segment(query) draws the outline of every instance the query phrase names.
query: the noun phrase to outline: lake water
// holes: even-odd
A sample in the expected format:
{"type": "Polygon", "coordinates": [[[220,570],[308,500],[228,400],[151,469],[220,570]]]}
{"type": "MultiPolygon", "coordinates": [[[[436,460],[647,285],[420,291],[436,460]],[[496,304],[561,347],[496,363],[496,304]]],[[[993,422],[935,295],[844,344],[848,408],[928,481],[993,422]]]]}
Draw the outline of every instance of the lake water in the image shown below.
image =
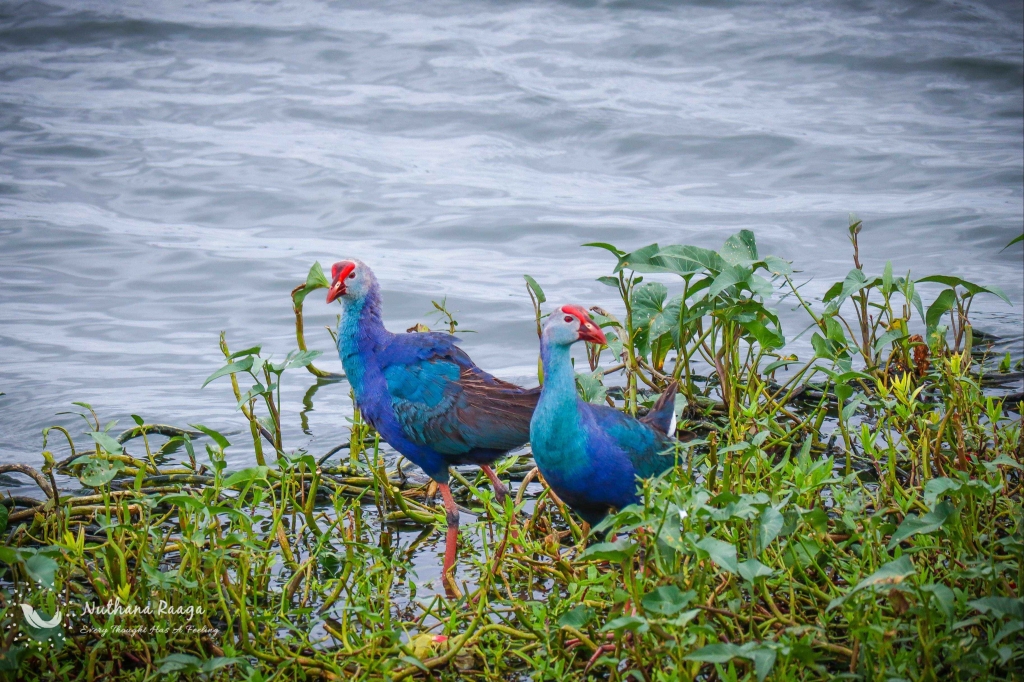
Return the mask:
{"type": "MultiPolygon", "coordinates": [[[[892,258],[896,272],[949,273],[1004,287],[1014,306],[989,298],[976,302],[977,328],[1003,337],[1020,353],[1023,296],[1021,247],[1000,251],[1024,223],[1024,106],[1021,2],[675,3],[406,3],[57,1],[0,4],[0,392],[0,461],[40,462],[41,428],[54,422],[82,428],[76,417],[56,414],[80,399],[126,428],[133,412],[151,421],[206,424],[234,435],[233,468],[249,462],[248,436],[225,379],[200,390],[201,381],[223,362],[216,344],[221,329],[235,350],[258,343],[281,357],[295,345],[288,294],[313,264],[355,255],[373,266],[384,286],[387,324],[395,331],[430,321],[431,300],[445,298],[466,330],[464,345],[478,363],[506,378],[535,382],[536,337],[522,273],[535,275],[553,301],[612,306],[611,290],[593,281],[612,267],[608,253],[579,245],[604,240],[631,249],[656,241],[714,247],[740,228],[754,229],[763,251],[794,260],[809,294],[819,296],[851,267],[845,227],[852,211],[865,221],[862,256],[870,273],[892,258]]],[[[320,387],[300,422],[301,399],[314,380],[302,370],[285,377],[287,444],[321,454],[344,437],[350,407],[344,382],[320,387]]],[[[325,330],[340,309],[326,306],[320,292],[307,303],[307,337],[325,369],[341,369],[325,330]]],[[[806,326],[787,301],[781,308],[790,339],[806,326]]]]}

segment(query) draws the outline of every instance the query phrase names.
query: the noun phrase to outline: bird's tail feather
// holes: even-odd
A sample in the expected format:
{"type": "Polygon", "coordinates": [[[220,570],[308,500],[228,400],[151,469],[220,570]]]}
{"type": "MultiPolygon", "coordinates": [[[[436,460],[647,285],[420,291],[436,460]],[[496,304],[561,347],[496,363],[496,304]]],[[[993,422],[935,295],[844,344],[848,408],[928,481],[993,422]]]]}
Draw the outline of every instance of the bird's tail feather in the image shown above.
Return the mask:
{"type": "Polygon", "coordinates": [[[675,397],[678,390],[678,382],[673,381],[669,384],[653,406],[648,414],[639,420],[667,435],[673,435],[675,420],[674,408],[675,404],[675,397]]]}

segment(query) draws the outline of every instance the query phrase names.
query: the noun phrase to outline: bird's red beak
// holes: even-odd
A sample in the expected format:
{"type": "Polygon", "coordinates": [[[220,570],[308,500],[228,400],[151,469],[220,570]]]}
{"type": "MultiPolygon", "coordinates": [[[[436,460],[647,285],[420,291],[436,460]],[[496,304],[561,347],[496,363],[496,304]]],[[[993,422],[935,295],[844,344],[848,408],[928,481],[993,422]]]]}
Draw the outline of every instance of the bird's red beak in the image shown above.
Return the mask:
{"type": "Polygon", "coordinates": [[[327,293],[326,302],[330,303],[346,293],[345,281],[348,276],[355,268],[355,264],[347,261],[342,261],[332,265],[332,283],[327,293]]]}
{"type": "Polygon", "coordinates": [[[585,341],[595,343],[601,345],[607,345],[607,339],[602,329],[592,320],[582,321],[579,331],[579,338],[585,341]]]}
{"type": "Polygon", "coordinates": [[[571,314],[577,318],[580,322],[580,326],[578,332],[580,340],[599,344],[603,345],[607,345],[607,340],[605,334],[592,318],[586,310],[581,307],[567,305],[562,308],[563,312],[571,314]]]}

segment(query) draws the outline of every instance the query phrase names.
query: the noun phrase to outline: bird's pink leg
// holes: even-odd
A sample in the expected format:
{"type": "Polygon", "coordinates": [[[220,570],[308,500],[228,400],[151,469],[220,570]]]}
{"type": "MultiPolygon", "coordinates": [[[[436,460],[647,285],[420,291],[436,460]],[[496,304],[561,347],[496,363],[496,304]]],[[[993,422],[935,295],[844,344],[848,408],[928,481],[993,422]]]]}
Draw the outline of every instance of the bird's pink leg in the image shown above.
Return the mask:
{"type": "Polygon", "coordinates": [[[492,468],[488,465],[481,465],[482,470],[490,481],[492,485],[495,495],[495,499],[498,505],[503,506],[505,498],[508,496],[509,492],[506,486],[500,481],[492,468]]]}
{"type": "Polygon", "coordinates": [[[456,557],[459,525],[459,510],[452,496],[448,483],[439,483],[438,487],[441,492],[446,512],[447,528],[446,542],[442,578],[449,598],[455,598],[458,593],[458,589],[454,582],[453,576],[456,557]]]}
{"type": "MultiPolygon", "coordinates": [[[[504,503],[509,494],[507,487],[498,479],[496,474],[490,466],[482,464],[481,468],[490,480],[495,493],[495,500],[499,506],[504,507],[504,503]]],[[[514,527],[515,523],[513,518],[511,533],[513,539],[518,539],[518,532],[514,527]]],[[[505,546],[504,539],[497,554],[498,560],[502,557],[505,546]]]]}

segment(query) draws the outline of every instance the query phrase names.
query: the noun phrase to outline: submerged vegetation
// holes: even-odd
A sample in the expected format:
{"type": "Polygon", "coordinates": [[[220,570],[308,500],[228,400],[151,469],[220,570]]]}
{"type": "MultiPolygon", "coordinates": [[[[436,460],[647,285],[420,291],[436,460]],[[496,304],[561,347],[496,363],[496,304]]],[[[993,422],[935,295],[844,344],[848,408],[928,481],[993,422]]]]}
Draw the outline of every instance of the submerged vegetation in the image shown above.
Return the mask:
{"type": "MultiPolygon", "coordinates": [[[[999,377],[1020,379],[1020,363],[992,356],[971,324],[971,305],[980,295],[1006,299],[1001,291],[953,277],[868,272],[859,255],[859,222],[849,227],[855,266],[817,302],[804,295],[789,262],[759,253],[752,233],[740,231],[717,252],[693,246],[653,245],[628,253],[601,243],[615,263],[603,281],[619,296],[623,315],[593,308],[610,341],[606,349],[591,347],[577,382],[584,398],[641,414],[671,380],[679,381],[677,466],[643,485],[644,504],[620,510],[594,529],[583,527],[544,486],[526,451],[499,464],[499,476],[519,482],[500,508],[475,468],[455,473],[457,497],[479,520],[463,526],[459,573],[463,596],[449,601],[439,591],[431,550],[446,522],[430,486],[393,455],[355,411],[349,440],[324,454],[292,449],[282,440],[280,382],[303,367],[324,381],[332,377],[311,364],[319,352],[307,350],[302,324],[303,299],[328,284],[318,264],[292,293],[299,349],[275,363],[258,346],[233,352],[221,336],[225,363],[206,382],[230,382],[254,450],[255,466],[228,472],[225,436],[200,424],[182,429],[144,421],[118,433],[82,403],[86,434],[77,439],[61,426],[43,432],[43,469],[8,464],[0,472],[32,476],[43,497],[2,499],[1,671],[11,679],[309,679],[672,680],[861,679],[866,680],[1019,679],[1024,657],[1021,412],[1023,396],[998,390],[999,377]],[[813,358],[790,354],[776,309],[787,304],[806,312],[813,358]],[[56,473],[77,476],[81,490],[60,491],[56,473]],[[939,292],[925,305],[922,283],[939,292]],[[651,273],[669,274],[669,284],[649,280],[651,273]]],[[[539,322],[546,297],[539,283],[526,277],[539,322]]],[[[435,305],[452,334],[457,324],[443,303],[435,305]]]]}

